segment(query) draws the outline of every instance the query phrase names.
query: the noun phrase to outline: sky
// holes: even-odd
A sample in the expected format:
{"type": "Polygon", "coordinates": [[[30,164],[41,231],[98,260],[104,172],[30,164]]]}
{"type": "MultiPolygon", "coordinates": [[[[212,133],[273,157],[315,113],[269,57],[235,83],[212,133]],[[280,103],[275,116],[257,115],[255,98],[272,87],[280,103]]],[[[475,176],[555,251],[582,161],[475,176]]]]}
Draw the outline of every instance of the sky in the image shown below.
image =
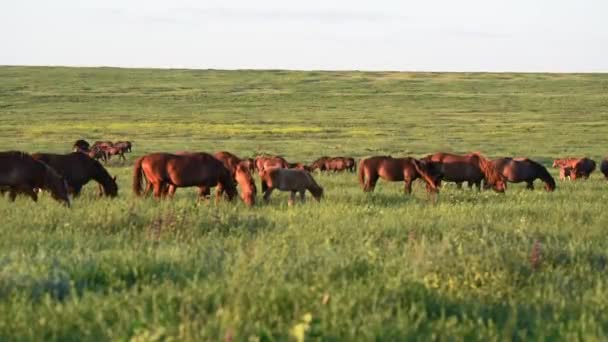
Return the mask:
{"type": "Polygon", "coordinates": [[[296,1],[274,0],[178,0],[166,1],[144,0],[0,0],[0,65],[45,65],[220,69],[372,70],[437,71],[608,72],[608,0],[369,0],[365,1],[319,0],[296,1]]]}

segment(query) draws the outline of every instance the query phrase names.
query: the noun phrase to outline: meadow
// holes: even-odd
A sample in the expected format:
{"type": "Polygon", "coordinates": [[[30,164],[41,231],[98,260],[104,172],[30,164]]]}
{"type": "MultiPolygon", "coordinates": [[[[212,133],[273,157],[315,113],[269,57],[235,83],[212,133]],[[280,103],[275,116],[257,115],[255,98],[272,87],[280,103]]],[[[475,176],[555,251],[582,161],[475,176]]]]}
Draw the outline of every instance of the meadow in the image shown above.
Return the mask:
{"type": "Polygon", "coordinates": [[[196,203],[194,189],[180,189],[172,202],[135,198],[131,192],[132,162],[137,156],[154,151],[231,151],[242,157],[266,153],[282,154],[290,161],[309,162],[321,155],[349,155],[358,158],[382,154],[420,157],[436,151],[480,151],[490,157],[527,156],[550,167],[552,157],[588,156],[599,162],[608,150],[608,74],[527,74],[443,73],[167,70],[92,68],[0,67],[0,150],[68,152],[76,139],[133,140],[134,146],[127,163],[109,162],[108,170],[119,179],[118,199],[98,199],[92,183],[68,210],[44,195],[37,204],[24,197],[13,203],[0,198],[0,340],[264,341],[277,340],[600,340],[608,339],[608,240],[606,236],[608,184],[597,170],[588,181],[559,182],[555,193],[546,193],[539,182],[535,191],[527,191],[522,184],[510,184],[506,194],[460,190],[449,184],[443,188],[436,203],[429,202],[421,184],[415,184],[413,195],[403,195],[403,183],[380,183],[373,194],[363,194],[353,173],[314,175],[326,191],[323,201],[287,206],[288,194],[275,192],[270,203],[248,208],[242,203],[196,203]]]}

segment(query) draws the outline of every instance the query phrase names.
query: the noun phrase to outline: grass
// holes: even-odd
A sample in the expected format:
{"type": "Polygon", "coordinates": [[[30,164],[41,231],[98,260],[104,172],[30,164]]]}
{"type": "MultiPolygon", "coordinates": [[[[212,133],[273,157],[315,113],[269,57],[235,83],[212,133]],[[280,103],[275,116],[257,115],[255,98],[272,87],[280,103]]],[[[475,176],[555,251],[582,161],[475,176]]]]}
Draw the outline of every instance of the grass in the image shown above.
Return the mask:
{"type": "MultiPolygon", "coordinates": [[[[97,199],[91,184],[68,211],[44,195],[38,204],[21,197],[13,204],[1,199],[2,236],[0,247],[0,340],[284,340],[304,337],[328,340],[604,340],[608,332],[608,308],[606,183],[597,172],[587,181],[559,183],[556,193],[523,190],[523,185],[511,185],[505,197],[491,192],[459,191],[447,185],[435,205],[428,202],[422,185],[416,183],[413,196],[404,196],[402,184],[380,183],[374,194],[363,194],[353,174],[314,176],[326,190],[325,201],[287,207],[287,193],[274,193],[271,202],[248,209],[241,203],[195,204],[195,189],[181,189],[173,202],[135,199],[130,191],[131,164],[110,163],[109,171],[119,179],[119,199],[97,199]]],[[[320,155],[421,155],[440,150],[461,152],[479,150],[490,156],[528,156],[549,166],[552,157],[582,154],[600,160],[608,143],[608,76],[600,74],[497,74],[156,70],[1,67],[0,72],[0,150],[67,152],[76,138],[134,140],[134,152],[128,159],[152,151],[200,150],[207,151],[228,150],[244,156],[265,152],[283,154],[290,160],[308,162],[320,155]]]]}

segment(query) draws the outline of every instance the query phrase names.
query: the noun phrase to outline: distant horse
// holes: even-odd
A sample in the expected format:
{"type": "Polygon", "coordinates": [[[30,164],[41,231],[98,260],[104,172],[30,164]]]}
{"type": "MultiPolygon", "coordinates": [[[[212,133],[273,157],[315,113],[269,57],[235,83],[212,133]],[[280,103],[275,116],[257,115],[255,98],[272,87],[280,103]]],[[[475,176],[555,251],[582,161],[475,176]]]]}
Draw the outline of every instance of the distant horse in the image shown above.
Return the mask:
{"type": "Polygon", "coordinates": [[[554,191],[556,187],[555,181],[546,168],[539,163],[536,162],[527,158],[499,158],[492,160],[492,162],[496,168],[508,182],[515,183],[525,182],[527,184],[526,188],[532,190],[534,189],[533,181],[540,178],[545,184],[545,189],[550,192],[554,191]]]}
{"type": "Polygon", "coordinates": [[[70,203],[65,179],[50,166],[33,158],[29,154],[13,151],[7,152],[0,152],[0,188],[9,191],[11,201],[15,200],[17,193],[25,194],[31,197],[34,202],[38,200],[36,189],[44,189],[49,191],[54,199],[65,204],[69,207],[70,203]]]}
{"type": "Polygon", "coordinates": [[[605,177],[607,181],[608,179],[608,159],[603,159],[600,165],[600,170],[605,177]]]}
{"type": "Polygon", "coordinates": [[[480,191],[481,185],[482,180],[497,192],[504,192],[506,189],[506,182],[493,164],[479,153],[471,153],[463,156],[454,154],[439,152],[421,159],[423,161],[429,162],[433,163],[433,170],[435,181],[439,185],[441,180],[455,182],[460,185],[465,181],[476,185],[480,191]]]}
{"type": "Polygon", "coordinates": [[[345,157],[346,165],[347,169],[351,172],[355,173],[357,169],[357,165],[354,158],[350,157],[345,157]]]}
{"type": "Polygon", "coordinates": [[[358,172],[359,182],[365,192],[372,192],[375,188],[377,182],[379,178],[392,182],[395,181],[405,181],[405,193],[410,194],[412,190],[412,182],[419,178],[423,179],[427,184],[427,190],[431,192],[437,192],[437,188],[434,180],[429,172],[427,164],[416,159],[407,157],[405,158],[393,158],[390,156],[376,156],[360,160],[358,172]]]}
{"type": "Polygon", "coordinates": [[[124,155],[125,150],[121,148],[114,146],[112,147],[106,147],[102,149],[105,153],[107,160],[110,160],[112,156],[118,156],[120,162],[121,160],[126,162],[126,158],[124,155]]]}
{"type": "Polygon", "coordinates": [[[581,177],[585,179],[588,179],[591,173],[596,169],[596,165],[595,161],[585,157],[582,158],[568,158],[558,159],[554,160],[553,165],[554,168],[560,168],[560,179],[563,180],[567,177],[570,177],[571,181],[581,177]]]}
{"type": "Polygon", "coordinates": [[[291,169],[298,169],[303,170],[310,171],[310,167],[302,163],[297,162],[295,163],[288,163],[288,168],[291,169]]]}
{"type": "Polygon", "coordinates": [[[113,144],[115,148],[121,149],[123,153],[132,152],[132,142],[128,141],[118,141],[113,144]]]}
{"type": "Polygon", "coordinates": [[[243,201],[249,206],[253,206],[255,204],[255,200],[257,193],[257,189],[253,178],[249,169],[243,162],[237,164],[235,172],[235,176],[236,181],[240,188],[240,196],[243,201]]]}
{"type": "Polygon", "coordinates": [[[255,160],[256,169],[260,172],[266,169],[275,168],[289,168],[289,164],[283,157],[279,156],[257,156],[255,160]]]}
{"type": "Polygon", "coordinates": [[[110,197],[116,197],[118,194],[118,187],[116,181],[116,177],[111,177],[107,171],[98,161],[88,157],[81,153],[77,152],[73,152],[68,154],[34,153],[32,157],[49,165],[64,177],[68,185],[69,192],[76,197],[80,194],[82,187],[92,180],[98,183],[102,188],[101,194],[110,197]]]}
{"type": "Polygon", "coordinates": [[[235,185],[229,170],[221,162],[211,155],[206,153],[193,153],[180,155],[165,153],[152,153],[139,158],[135,163],[133,177],[133,190],[136,195],[141,196],[143,179],[147,179],[148,187],[152,187],[156,198],[163,196],[168,186],[168,195],[173,196],[177,187],[190,187],[195,186],[199,188],[199,200],[208,197],[212,187],[218,186],[217,202],[220,198],[219,194],[225,192],[229,200],[232,200],[237,193],[235,185]]]}
{"type": "Polygon", "coordinates": [[[311,171],[317,170],[324,171],[326,170],[325,163],[326,161],[330,159],[330,157],[326,156],[324,156],[317,159],[311,163],[310,168],[311,171]]]}
{"type": "Polygon", "coordinates": [[[76,152],[80,150],[81,151],[87,151],[90,149],[90,145],[86,140],[80,139],[73,144],[73,151],[76,152]]]}
{"type": "Polygon", "coordinates": [[[268,169],[265,169],[260,172],[260,176],[262,183],[262,190],[264,194],[264,200],[268,201],[274,189],[291,192],[289,204],[293,204],[295,201],[296,193],[299,193],[301,201],[305,203],[305,194],[306,190],[310,191],[314,198],[319,202],[323,194],[323,188],[319,186],[309,172],[304,170],[279,168],[272,168],[268,169]]]}

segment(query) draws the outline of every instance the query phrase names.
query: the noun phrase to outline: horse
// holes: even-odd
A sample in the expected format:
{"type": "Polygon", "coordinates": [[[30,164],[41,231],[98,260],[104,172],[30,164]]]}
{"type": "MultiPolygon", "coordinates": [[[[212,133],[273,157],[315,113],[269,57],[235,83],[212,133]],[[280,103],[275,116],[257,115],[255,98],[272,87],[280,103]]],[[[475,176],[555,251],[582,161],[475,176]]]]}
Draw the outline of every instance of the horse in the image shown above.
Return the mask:
{"type": "Polygon", "coordinates": [[[126,161],[126,157],[124,155],[124,149],[114,146],[112,147],[104,147],[103,150],[106,156],[106,160],[110,160],[112,156],[118,156],[119,160],[126,161]]]}
{"type": "Polygon", "coordinates": [[[596,166],[595,161],[585,157],[582,158],[566,158],[558,159],[554,160],[553,165],[554,168],[560,168],[560,179],[564,180],[569,176],[571,180],[575,180],[578,178],[582,177],[587,180],[591,173],[595,170],[596,166]]]}
{"type": "Polygon", "coordinates": [[[116,177],[112,177],[98,160],[93,159],[82,153],[76,152],[67,154],[35,153],[32,157],[49,165],[58,172],[63,175],[68,185],[69,192],[75,197],[79,196],[84,185],[93,180],[101,186],[101,195],[112,198],[118,196],[118,187],[116,181],[116,177]]]}
{"type": "Polygon", "coordinates": [[[296,169],[276,168],[271,168],[269,169],[265,169],[260,172],[260,176],[262,183],[262,190],[264,194],[263,198],[266,202],[269,201],[271,193],[276,189],[283,191],[290,191],[291,193],[288,204],[291,205],[295,202],[296,193],[299,193],[301,202],[305,202],[305,193],[307,189],[317,201],[320,201],[323,195],[323,188],[319,186],[308,171],[296,169]]]}
{"type": "Polygon", "coordinates": [[[241,163],[241,159],[232,153],[225,151],[218,151],[220,152],[216,152],[213,156],[217,159],[221,161],[224,165],[230,172],[233,177],[235,176],[236,170],[238,164],[241,163]]]}
{"type": "Polygon", "coordinates": [[[605,177],[606,180],[608,180],[608,159],[603,159],[600,165],[600,170],[605,177]]]}
{"type": "Polygon", "coordinates": [[[422,162],[414,158],[407,157],[405,158],[394,158],[390,156],[376,156],[363,159],[359,162],[359,167],[358,174],[359,182],[364,192],[370,192],[374,191],[378,179],[381,178],[387,181],[405,181],[404,192],[409,195],[412,191],[412,182],[419,178],[423,179],[427,184],[427,191],[432,192],[437,192],[437,187],[434,180],[429,172],[427,163],[422,162]]]}
{"type": "Polygon", "coordinates": [[[240,163],[244,165],[249,171],[251,173],[253,173],[255,170],[255,160],[252,158],[243,158],[240,163]]]}
{"type": "Polygon", "coordinates": [[[95,141],[91,148],[98,147],[102,149],[104,149],[109,147],[113,147],[115,145],[110,141],[95,141]]]}
{"type": "Polygon", "coordinates": [[[321,157],[312,162],[309,168],[312,171],[319,169],[320,171],[324,171],[326,170],[325,166],[325,162],[331,158],[327,156],[322,156],[324,157],[321,157]]]}
{"type": "Polygon", "coordinates": [[[432,168],[433,177],[438,186],[442,180],[454,182],[461,184],[466,181],[476,185],[479,191],[481,189],[481,184],[482,180],[496,191],[503,193],[506,189],[506,183],[502,176],[490,161],[478,153],[471,153],[463,156],[454,154],[438,152],[421,159],[423,161],[433,163],[432,168]]]}
{"type": "Polygon", "coordinates": [[[129,141],[118,141],[113,144],[114,146],[115,147],[121,149],[123,153],[132,152],[132,143],[129,141]]]}
{"type": "Polygon", "coordinates": [[[240,188],[240,196],[243,201],[247,205],[251,207],[255,204],[255,198],[257,194],[257,190],[255,182],[247,165],[241,162],[242,163],[237,164],[234,177],[236,181],[240,188]]]}
{"type": "Polygon", "coordinates": [[[266,169],[273,168],[289,168],[289,164],[283,157],[279,156],[257,156],[255,160],[256,169],[260,172],[266,169]]]}
{"type": "Polygon", "coordinates": [[[346,163],[346,166],[349,171],[353,173],[356,172],[357,168],[357,165],[354,158],[350,157],[345,157],[344,159],[346,163]]]}
{"type": "Polygon", "coordinates": [[[34,159],[31,155],[22,152],[14,151],[0,152],[0,187],[4,190],[10,192],[10,200],[14,201],[16,197],[17,193],[23,193],[31,197],[35,203],[38,198],[36,189],[44,189],[49,191],[54,199],[70,207],[70,201],[68,195],[67,185],[65,179],[56,171],[51,167],[45,163],[34,159]]]}
{"type": "Polygon", "coordinates": [[[83,151],[87,151],[90,149],[90,145],[87,141],[83,139],[78,139],[73,145],[73,152],[83,151]]]}
{"type": "Polygon", "coordinates": [[[310,171],[310,167],[302,163],[297,162],[295,163],[288,163],[288,169],[298,169],[303,170],[310,171]]]}
{"type": "Polygon", "coordinates": [[[527,158],[500,158],[492,160],[492,163],[496,168],[508,182],[515,183],[526,182],[526,188],[532,190],[534,189],[533,181],[540,178],[545,184],[546,191],[551,192],[555,190],[556,186],[555,180],[553,178],[545,167],[539,163],[527,158]]]}
{"type": "Polygon", "coordinates": [[[101,160],[105,163],[108,159],[108,155],[106,153],[102,148],[98,147],[95,146],[89,150],[79,150],[76,152],[80,152],[85,154],[91,158],[97,160],[101,160]]]}
{"type": "Polygon", "coordinates": [[[237,193],[236,187],[230,172],[221,162],[211,155],[206,153],[190,153],[181,155],[166,153],[153,153],[141,157],[136,160],[133,171],[133,191],[138,196],[143,195],[142,184],[144,177],[148,183],[148,189],[153,188],[155,198],[161,198],[167,194],[172,197],[177,187],[190,187],[195,186],[199,188],[199,200],[210,196],[210,188],[218,186],[216,201],[220,199],[219,195],[225,192],[228,200],[232,200],[237,193]]]}

